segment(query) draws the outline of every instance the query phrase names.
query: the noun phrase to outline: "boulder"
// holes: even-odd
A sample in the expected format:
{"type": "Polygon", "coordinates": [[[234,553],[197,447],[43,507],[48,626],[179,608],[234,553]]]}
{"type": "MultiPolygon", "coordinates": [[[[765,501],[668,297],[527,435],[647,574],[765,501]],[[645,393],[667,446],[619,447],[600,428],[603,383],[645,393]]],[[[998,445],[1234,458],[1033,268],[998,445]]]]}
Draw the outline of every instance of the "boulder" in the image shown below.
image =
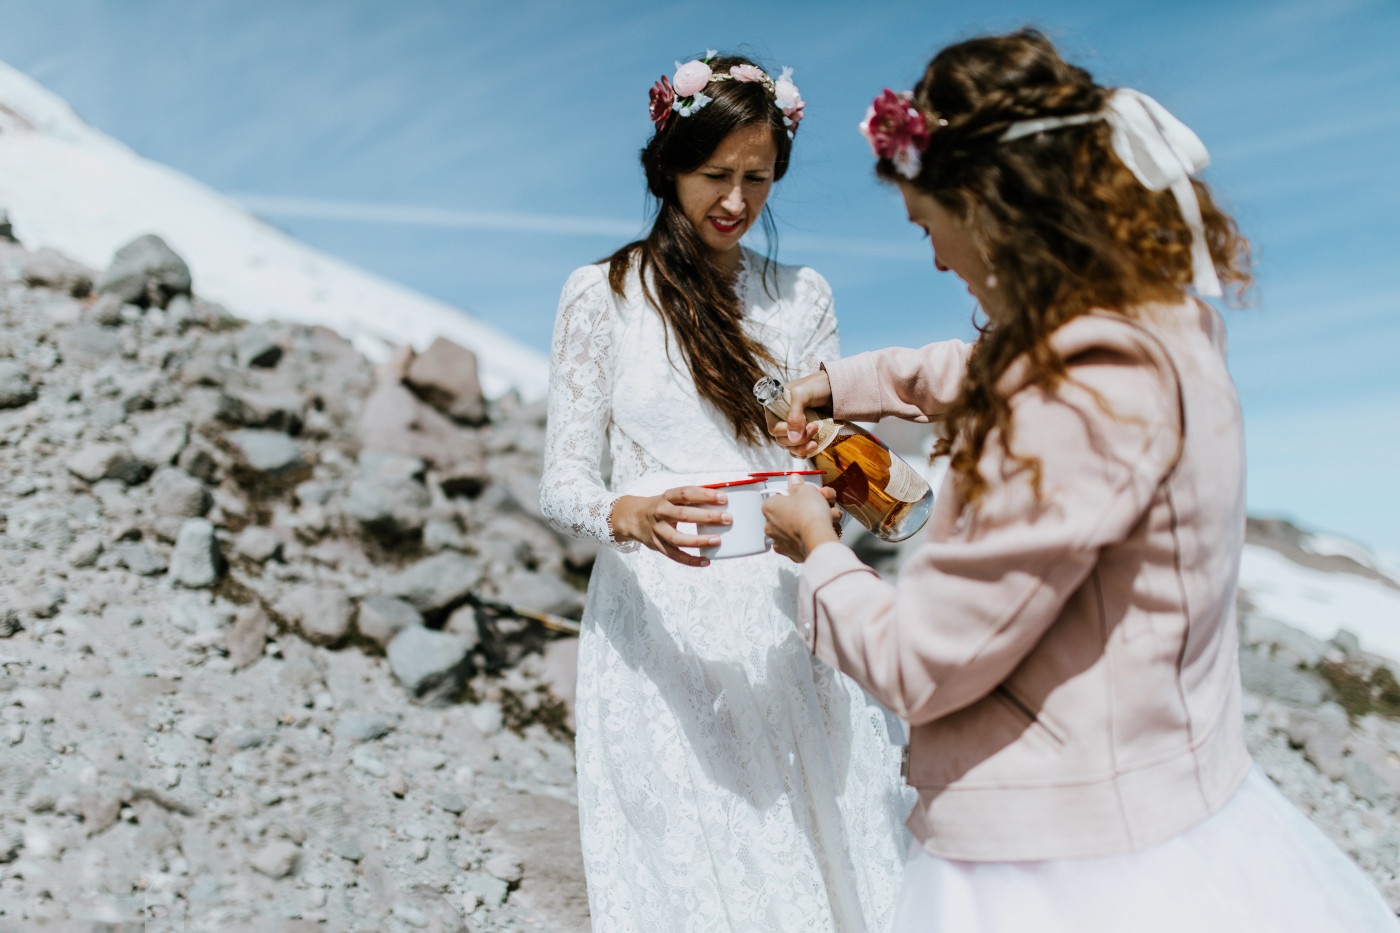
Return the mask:
{"type": "Polygon", "coordinates": [[[138,459],[152,467],[167,466],[176,460],[189,442],[189,425],[181,418],[166,418],[156,421],[149,422],[140,427],[131,444],[131,452],[138,459]]]}
{"type": "Polygon", "coordinates": [[[417,457],[444,471],[477,464],[483,457],[481,442],[457,426],[452,420],[421,400],[399,381],[400,372],[392,362],[380,370],[377,383],[361,409],[357,432],[362,447],[417,457]]]}
{"type": "Polygon", "coordinates": [[[226,438],[238,452],[247,465],[260,472],[275,475],[289,472],[303,465],[301,444],[281,432],[255,429],[230,431],[226,438]]]}
{"type": "Polygon", "coordinates": [[[240,332],[235,342],[235,358],[241,367],[248,368],[257,367],[266,368],[275,366],[283,355],[283,348],[274,341],[265,328],[258,326],[250,326],[240,332]]]}
{"type": "Polygon", "coordinates": [[[400,598],[425,615],[442,614],[465,599],[480,582],[482,573],[477,562],[457,552],[446,551],[424,559],[389,577],[382,590],[382,594],[400,598]]]}
{"type": "Polygon", "coordinates": [[[396,635],[406,627],[424,624],[422,616],[412,605],[402,600],[381,594],[369,597],[360,604],[357,620],[357,628],[360,634],[374,642],[382,648],[386,648],[396,635]]]}
{"type": "Polygon", "coordinates": [[[134,485],[143,481],[150,474],[150,467],[136,457],[126,446],[116,443],[96,443],[85,446],[67,458],[65,465],[70,472],[92,484],[104,479],[118,480],[128,485],[134,485]]]}
{"type": "Polygon", "coordinates": [[[253,604],[240,609],[225,638],[225,646],[231,664],[235,670],[248,666],[262,657],[266,647],[266,641],[271,628],[270,620],[260,604],[253,604]]]}
{"type": "Polygon", "coordinates": [[[308,584],[295,587],[276,602],[277,611],[295,625],[307,640],[314,644],[331,645],[341,642],[349,633],[354,609],[346,593],[338,587],[308,584]]]}
{"type": "Polygon", "coordinates": [[[37,398],[37,390],[31,381],[25,366],[15,360],[0,360],[0,409],[16,408],[25,406],[37,398]]]}
{"type": "Polygon", "coordinates": [[[478,361],[474,352],[444,337],[437,337],[427,350],[415,357],[408,368],[405,379],[421,398],[456,421],[477,425],[485,421],[486,411],[478,374],[478,361]]]}
{"type": "Polygon", "coordinates": [[[202,516],[209,510],[212,500],[210,493],[203,483],[178,468],[166,466],[156,471],[150,482],[150,487],[154,497],[153,510],[157,515],[167,517],[190,518],[202,516]]]}
{"type": "Polygon", "coordinates": [[[171,559],[169,575],[173,583],[190,588],[203,588],[211,586],[219,579],[223,570],[223,562],[216,537],[214,525],[204,518],[189,518],[180,528],[171,559]]]}
{"type": "Polygon", "coordinates": [[[83,297],[91,291],[93,284],[93,275],[90,269],[45,246],[29,255],[23,265],[23,280],[27,285],[44,287],[68,293],[76,297],[83,297]]]}
{"type": "Polygon", "coordinates": [[[431,703],[446,703],[463,685],[470,673],[470,653],[472,649],[468,639],[419,626],[409,626],[399,632],[389,644],[387,655],[391,671],[400,684],[416,699],[431,703]]]}
{"type": "Polygon", "coordinates": [[[158,235],[146,234],[118,249],[108,270],[96,282],[98,292],[114,295],[129,303],[145,306],[165,307],[174,295],[191,295],[192,282],[189,267],[158,235]]]}

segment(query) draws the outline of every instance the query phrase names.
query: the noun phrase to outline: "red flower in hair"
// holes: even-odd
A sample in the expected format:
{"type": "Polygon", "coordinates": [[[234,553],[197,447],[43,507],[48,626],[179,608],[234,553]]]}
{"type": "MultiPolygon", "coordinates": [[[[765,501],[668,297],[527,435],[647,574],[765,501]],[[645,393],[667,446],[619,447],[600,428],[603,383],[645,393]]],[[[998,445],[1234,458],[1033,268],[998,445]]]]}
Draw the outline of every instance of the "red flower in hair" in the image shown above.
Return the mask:
{"type": "Polygon", "coordinates": [[[873,102],[859,128],[861,133],[867,138],[875,155],[893,161],[899,174],[911,179],[918,175],[921,165],[921,156],[929,140],[927,124],[924,115],[913,106],[907,94],[898,94],[888,88],[873,102]]]}
{"type": "Polygon", "coordinates": [[[649,108],[650,118],[658,130],[665,126],[672,112],[672,105],[675,99],[674,91],[669,80],[666,76],[662,76],[650,91],[650,103],[649,108]]]}

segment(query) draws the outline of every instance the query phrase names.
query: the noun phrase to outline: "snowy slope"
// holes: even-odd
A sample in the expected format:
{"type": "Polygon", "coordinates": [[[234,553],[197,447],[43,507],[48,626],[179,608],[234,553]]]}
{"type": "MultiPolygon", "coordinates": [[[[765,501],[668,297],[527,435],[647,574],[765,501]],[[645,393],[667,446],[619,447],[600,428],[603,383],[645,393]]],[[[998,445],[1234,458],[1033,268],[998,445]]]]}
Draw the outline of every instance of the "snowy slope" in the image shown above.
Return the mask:
{"type": "Polygon", "coordinates": [[[330,257],[261,222],[229,198],[169,168],[146,159],[81,121],[64,101],[0,61],[0,208],[8,210],[16,234],[28,248],[51,247],[98,270],[106,267],[117,248],[142,233],[157,232],[190,264],[197,293],[250,320],[275,319],[327,326],[346,336],[371,358],[384,358],[390,344],[410,344],[422,350],[439,334],[473,349],[480,358],[483,387],[492,396],[516,387],[526,399],[543,398],[547,388],[547,359],[541,354],[452,307],[330,257]]]}

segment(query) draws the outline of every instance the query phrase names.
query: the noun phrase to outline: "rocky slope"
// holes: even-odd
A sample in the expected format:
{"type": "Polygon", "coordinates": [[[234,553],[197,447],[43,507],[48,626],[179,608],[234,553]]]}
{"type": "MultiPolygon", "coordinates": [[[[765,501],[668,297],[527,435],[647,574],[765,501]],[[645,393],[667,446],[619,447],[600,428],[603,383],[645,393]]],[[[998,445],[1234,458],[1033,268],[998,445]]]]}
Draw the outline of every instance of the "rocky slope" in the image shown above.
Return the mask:
{"type": "MultiPolygon", "coordinates": [[[[0,883],[0,930],[586,930],[568,713],[574,641],[522,615],[576,617],[593,550],[550,532],[536,510],[544,409],[509,397],[482,399],[471,353],[445,341],[374,368],[335,333],[317,327],[245,323],[192,294],[188,268],[158,240],[138,239],[101,274],[54,254],[0,242],[0,883]]],[[[1399,907],[1400,691],[1391,665],[1343,634],[1325,644],[1256,613],[1242,604],[1249,741],[1263,769],[1363,866],[1399,907]]],[[[897,557],[865,541],[866,556],[891,566],[897,557]]]]}

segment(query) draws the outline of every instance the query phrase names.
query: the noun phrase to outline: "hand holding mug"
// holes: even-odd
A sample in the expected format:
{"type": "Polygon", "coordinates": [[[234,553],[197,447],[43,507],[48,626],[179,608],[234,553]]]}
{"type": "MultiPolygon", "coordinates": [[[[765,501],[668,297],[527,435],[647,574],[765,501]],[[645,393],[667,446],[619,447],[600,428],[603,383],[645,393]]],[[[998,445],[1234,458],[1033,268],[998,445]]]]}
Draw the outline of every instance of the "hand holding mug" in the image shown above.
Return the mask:
{"type": "Polygon", "coordinates": [[[732,519],[723,508],[729,501],[723,491],[697,486],[671,488],[656,496],[622,496],[614,504],[611,515],[611,524],[617,541],[636,541],[681,564],[700,567],[707,566],[710,560],[679,550],[683,547],[701,548],[718,546],[720,537],[713,534],[684,534],[675,525],[682,522],[711,525],[729,525],[732,519]]]}
{"type": "Polygon", "coordinates": [[[794,482],[785,494],[772,496],[763,504],[763,514],[766,520],[764,532],[772,542],[774,550],[800,564],[819,544],[840,540],[836,528],[841,518],[841,512],[835,505],[835,490],[828,487],[818,488],[809,484],[794,482]]]}

